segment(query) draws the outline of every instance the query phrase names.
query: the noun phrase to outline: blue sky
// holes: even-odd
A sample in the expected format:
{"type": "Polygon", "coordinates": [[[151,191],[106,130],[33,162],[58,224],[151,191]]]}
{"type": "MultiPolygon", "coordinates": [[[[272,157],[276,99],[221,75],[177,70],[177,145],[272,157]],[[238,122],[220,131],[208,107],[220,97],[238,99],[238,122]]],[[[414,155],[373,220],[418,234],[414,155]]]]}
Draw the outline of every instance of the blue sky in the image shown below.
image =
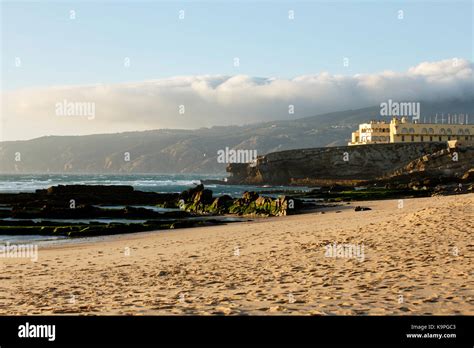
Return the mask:
{"type": "Polygon", "coordinates": [[[127,82],[157,79],[180,75],[224,74],[287,78],[326,71],[332,74],[376,73],[385,70],[403,71],[423,61],[436,61],[456,57],[472,60],[472,42],[473,14],[471,1],[405,2],[346,1],[333,3],[329,2],[241,1],[221,3],[217,2],[174,2],[160,1],[111,3],[102,1],[56,3],[52,2],[8,2],[2,1],[2,88],[8,90],[27,87],[127,82]],[[295,20],[288,20],[288,10],[295,10],[295,20]],[[76,20],[69,19],[69,10],[76,10],[76,20]],[[124,57],[130,57],[130,68],[124,68],[124,57]],[[240,58],[240,67],[233,67],[234,56],[240,58]],[[398,10],[404,10],[404,20],[398,20],[398,10]],[[21,68],[15,67],[15,57],[21,58],[21,68]],[[349,57],[349,67],[343,67],[343,57],[349,57]],[[182,21],[178,17],[180,9],[185,11],[185,17],[182,21]]]}

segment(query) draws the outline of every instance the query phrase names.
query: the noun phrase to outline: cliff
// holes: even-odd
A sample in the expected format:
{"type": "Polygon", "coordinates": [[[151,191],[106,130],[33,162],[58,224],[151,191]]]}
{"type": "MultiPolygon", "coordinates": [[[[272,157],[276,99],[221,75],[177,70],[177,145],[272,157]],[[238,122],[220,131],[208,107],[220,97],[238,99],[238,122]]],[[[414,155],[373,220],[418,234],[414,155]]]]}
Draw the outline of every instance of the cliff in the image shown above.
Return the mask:
{"type": "Polygon", "coordinates": [[[227,182],[236,184],[306,185],[323,186],[336,184],[343,185],[355,185],[374,180],[394,178],[394,177],[410,175],[414,172],[423,172],[428,176],[436,175],[461,176],[473,166],[473,148],[464,148],[459,150],[459,161],[453,161],[445,143],[437,143],[381,144],[373,145],[347,146],[293,150],[270,153],[266,155],[258,157],[256,164],[229,164],[227,170],[231,175],[227,182]]]}

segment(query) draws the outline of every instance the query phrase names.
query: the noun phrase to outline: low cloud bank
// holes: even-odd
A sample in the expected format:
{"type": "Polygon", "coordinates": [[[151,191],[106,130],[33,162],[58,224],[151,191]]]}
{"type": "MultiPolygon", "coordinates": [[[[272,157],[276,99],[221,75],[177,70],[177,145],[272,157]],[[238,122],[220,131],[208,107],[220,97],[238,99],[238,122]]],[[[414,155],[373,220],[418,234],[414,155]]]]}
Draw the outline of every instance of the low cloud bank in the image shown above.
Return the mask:
{"type": "Polygon", "coordinates": [[[288,79],[253,77],[244,75],[228,76],[181,76],[165,79],[133,83],[68,86],[18,90],[4,93],[2,109],[3,121],[2,140],[26,139],[46,135],[75,135],[166,128],[195,128],[219,125],[244,124],[262,121],[297,118],[335,111],[377,105],[389,99],[401,101],[438,101],[456,98],[464,100],[474,98],[473,63],[467,60],[454,58],[436,62],[423,62],[405,72],[386,71],[374,74],[360,74],[351,76],[333,75],[325,72],[288,79]]]}

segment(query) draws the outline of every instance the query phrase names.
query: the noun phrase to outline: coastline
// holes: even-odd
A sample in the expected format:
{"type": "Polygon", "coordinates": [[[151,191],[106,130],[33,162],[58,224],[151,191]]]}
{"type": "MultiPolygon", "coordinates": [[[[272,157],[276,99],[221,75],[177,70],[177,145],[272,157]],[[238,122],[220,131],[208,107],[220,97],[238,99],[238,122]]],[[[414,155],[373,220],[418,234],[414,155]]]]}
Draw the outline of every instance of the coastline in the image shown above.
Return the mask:
{"type": "Polygon", "coordinates": [[[332,209],[324,214],[316,212],[208,227],[119,235],[88,243],[40,246],[38,262],[32,262],[28,259],[2,258],[0,264],[2,271],[0,314],[22,315],[69,314],[165,315],[172,314],[209,315],[213,314],[236,315],[310,314],[317,315],[408,315],[435,315],[452,314],[473,315],[472,282],[468,274],[473,267],[471,235],[473,228],[474,193],[462,195],[404,199],[403,208],[399,208],[399,200],[365,201],[354,202],[346,207],[365,206],[373,210],[356,212],[352,209],[332,209]],[[333,243],[364,246],[364,259],[325,256],[325,246],[333,243]]]}

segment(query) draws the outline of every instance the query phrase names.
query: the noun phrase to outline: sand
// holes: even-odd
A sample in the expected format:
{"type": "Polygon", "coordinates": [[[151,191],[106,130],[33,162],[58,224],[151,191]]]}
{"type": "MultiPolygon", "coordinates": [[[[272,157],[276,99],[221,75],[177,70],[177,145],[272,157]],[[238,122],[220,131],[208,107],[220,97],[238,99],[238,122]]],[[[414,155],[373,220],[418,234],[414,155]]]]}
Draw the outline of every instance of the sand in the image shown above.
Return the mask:
{"type": "Polygon", "coordinates": [[[40,246],[38,262],[17,258],[0,258],[0,314],[27,315],[41,314],[132,315],[196,314],[201,315],[228,314],[273,315],[368,315],[453,314],[474,315],[473,280],[474,194],[403,200],[403,208],[398,200],[359,202],[330,209],[323,214],[319,212],[210,227],[133,234],[65,245],[40,246]],[[330,255],[326,246],[335,244],[353,247],[350,253],[330,255]],[[370,211],[354,212],[355,205],[370,207],[370,211]]]}

